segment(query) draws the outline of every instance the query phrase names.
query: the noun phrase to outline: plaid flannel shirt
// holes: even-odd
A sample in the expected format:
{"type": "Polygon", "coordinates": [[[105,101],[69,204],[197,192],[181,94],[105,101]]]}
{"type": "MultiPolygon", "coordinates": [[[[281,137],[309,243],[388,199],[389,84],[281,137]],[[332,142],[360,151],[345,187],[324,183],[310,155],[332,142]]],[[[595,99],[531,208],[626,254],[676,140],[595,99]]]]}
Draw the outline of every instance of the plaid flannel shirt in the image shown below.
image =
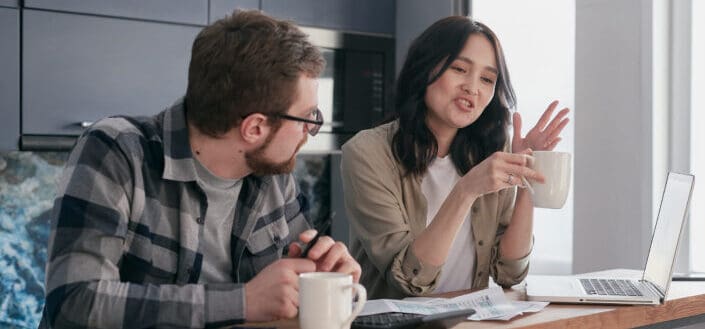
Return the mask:
{"type": "Polygon", "coordinates": [[[245,177],[236,205],[231,243],[233,283],[198,284],[203,257],[200,251],[204,236],[203,221],[207,207],[205,194],[197,185],[193,158],[190,147],[183,103],[179,103],[151,118],[114,117],[101,120],[83,134],[72,152],[60,182],[58,195],[53,210],[46,279],[46,303],[40,327],[123,328],[166,327],[191,328],[228,325],[244,321],[246,303],[244,285],[262,269],[281,257],[286,246],[310,225],[303,214],[307,203],[298,193],[292,175],[245,177]]]}

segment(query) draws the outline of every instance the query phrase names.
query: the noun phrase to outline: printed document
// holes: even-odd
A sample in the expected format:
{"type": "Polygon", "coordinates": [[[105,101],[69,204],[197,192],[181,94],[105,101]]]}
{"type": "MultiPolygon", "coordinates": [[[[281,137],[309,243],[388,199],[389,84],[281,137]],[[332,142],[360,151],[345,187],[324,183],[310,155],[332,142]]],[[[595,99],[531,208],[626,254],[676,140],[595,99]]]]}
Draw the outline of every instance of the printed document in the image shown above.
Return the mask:
{"type": "Polygon", "coordinates": [[[380,299],[367,301],[360,315],[366,315],[390,312],[398,312],[428,315],[462,309],[472,308],[477,312],[468,319],[473,320],[508,320],[525,312],[537,312],[543,309],[549,303],[545,302],[513,301],[508,300],[499,286],[490,288],[452,298],[411,298],[403,300],[389,299],[380,299]]]}

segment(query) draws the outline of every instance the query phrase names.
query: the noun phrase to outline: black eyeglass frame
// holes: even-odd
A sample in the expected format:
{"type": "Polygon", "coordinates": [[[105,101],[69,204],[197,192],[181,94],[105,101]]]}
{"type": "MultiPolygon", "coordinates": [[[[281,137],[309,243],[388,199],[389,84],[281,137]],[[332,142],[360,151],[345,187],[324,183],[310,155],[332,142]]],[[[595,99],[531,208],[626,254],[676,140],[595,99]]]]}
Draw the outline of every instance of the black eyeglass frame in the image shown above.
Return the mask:
{"type": "Polygon", "coordinates": [[[324,122],[323,114],[321,110],[317,108],[315,112],[315,117],[320,120],[313,120],[290,115],[286,114],[280,114],[278,113],[273,116],[293,121],[303,122],[308,124],[312,124],[315,126],[312,128],[308,127],[308,132],[311,136],[315,136],[317,134],[324,122]]]}

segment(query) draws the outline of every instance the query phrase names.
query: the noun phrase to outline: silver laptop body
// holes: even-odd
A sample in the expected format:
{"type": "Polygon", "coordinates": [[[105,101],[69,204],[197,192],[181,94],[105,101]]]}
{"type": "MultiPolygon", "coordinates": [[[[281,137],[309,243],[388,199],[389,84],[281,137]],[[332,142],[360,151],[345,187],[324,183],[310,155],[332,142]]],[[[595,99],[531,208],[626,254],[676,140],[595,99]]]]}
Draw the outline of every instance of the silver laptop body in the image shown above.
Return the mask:
{"type": "Polygon", "coordinates": [[[694,184],[694,176],[670,172],[666,182],[646,264],[640,281],[622,277],[600,277],[529,275],[527,279],[526,291],[529,300],[563,303],[627,304],[659,304],[663,303],[669,288],[676,256],[694,184]]]}

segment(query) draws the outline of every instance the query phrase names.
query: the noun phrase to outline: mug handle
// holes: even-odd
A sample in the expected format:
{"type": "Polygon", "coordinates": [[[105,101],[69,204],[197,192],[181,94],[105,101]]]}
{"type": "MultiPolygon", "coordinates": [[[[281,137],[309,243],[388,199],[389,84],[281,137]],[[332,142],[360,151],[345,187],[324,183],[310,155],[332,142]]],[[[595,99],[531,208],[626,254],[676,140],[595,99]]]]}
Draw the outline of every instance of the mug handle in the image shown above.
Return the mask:
{"type": "Polygon", "coordinates": [[[345,329],[350,328],[352,322],[362,310],[367,300],[367,293],[365,287],[360,284],[355,283],[351,285],[344,287],[344,289],[348,289],[352,288],[355,292],[355,296],[357,296],[357,302],[350,316],[347,320],[342,323],[341,329],[345,329]]]}

